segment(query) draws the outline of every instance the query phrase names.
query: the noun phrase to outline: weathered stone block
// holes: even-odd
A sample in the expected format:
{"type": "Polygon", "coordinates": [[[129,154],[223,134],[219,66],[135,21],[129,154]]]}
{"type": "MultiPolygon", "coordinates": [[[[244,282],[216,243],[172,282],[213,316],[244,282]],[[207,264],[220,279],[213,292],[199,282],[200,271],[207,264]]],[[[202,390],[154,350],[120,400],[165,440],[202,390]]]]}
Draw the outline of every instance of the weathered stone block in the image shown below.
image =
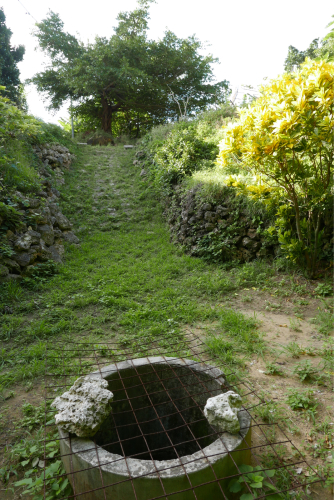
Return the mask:
{"type": "Polygon", "coordinates": [[[247,235],[250,239],[255,240],[259,240],[260,238],[260,237],[257,232],[257,229],[250,229],[247,231],[247,235]]]}
{"type": "Polygon", "coordinates": [[[53,245],[49,247],[48,246],[49,253],[50,251],[50,256],[49,258],[58,263],[60,263],[62,262],[61,257],[58,251],[58,248],[56,248],[60,245],[53,245]]]}
{"type": "Polygon", "coordinates": [[[206,211],[204,214],[204,219],[210,222],[216,219],[216,213],[211,211],[206,211]]]}
{"type": "Polygon", "coordinates": [[[64,240],[68,242],[68,243],[75,244],[79,244],[80,242],[79,238],[71,231],[64,231],[62,234],[64,240]]]}
{"type": "Polygon", "coordinates": [[[237,434],[240,430],[240,424],[238,418],[238,413],[240,410],[242,401],[241,396],[233,391],[229,391],[225,393],[208,399],[204,409],[204,413],[210,424],[217,428],[220,433],[226,431],[232,434],[237,434]]]}
{"type": "Polygon", "coordinates": [[[64,255],[65,251],[65,249],[63,245],[59,243],[54,244],[53,246],[60,256],[61,258],[64,255]]]}
{"type": "Polygon", "coordinates": [[[31,255],[27,252],[22,252],[24,253],[19,253],[14,255],[13,258],[21,267],[25,267],[29,265],[32,259],[31,255]]]}
{"type": "Polygon", "coordinates": [[[8,276],[9,272],[9,271],[8,267],[4,266],[5,265],[0,264],[0,278],[4,278],[4,277],[8,276]]]}
{"type": "Polygon", "coordinates": [[[216,211],[218,215],[222,217],[227,216],[230,212],[230,210],[226,207],[224,207],[219,205],[216,207],[216,211]]]}
{"type": "Polygon", "coordinates": [[[20,272],[20,268],[19,264],[15,261],[11,259],[7,258],[3,259],[3,264],[7,267],[8,267],[11,272],[20,272]]]}
{"type": "Polygon", "coordinates": [[[29,249],[32,243],[32,239],[28,232],[23,235],[17,238],[17,239],[14,244],[14,248],[18,251],[27,250],[29,249]]]}
{"type": "Polygon", "coordinates": [[[54,232],[52,226],[46,224],[38,226],[38,231],[41,235],[41,237],[44,241],[47,246],[51,246],[53,244],[54,240],[54,232]]]}
{"type": "Polygon", "coordinates": [[[43,239],[40,240],[40,244],[38,247],[38,255],[42,261],[46,261],[52,259],[51,247],[47,247],[43,239]]]}
{"type": "Polygon", "coordinates": [[[110,403],[113,398],[113,393],[108,390],[108,383],[105,379],[90,376],[80,377],[69,390],[54,400],[51,406],[59,410],[55,417],[56,424],[69,432],[74,433],[80,437],[84,437],[93,436],[98,430],[104,420],[110,412],[110,403]]]}
{"type": "Polygon", "coordinates": [[[31,230],[30,229],[27,233],[31,238],[31,244],[34,245],[39,244],[41,238],[41,234],[39,232],[31,230]]]}
{"type": "Polygon", "coordinates": [[[252,252],[250,250],[243,248],[242,247],[241,252],[242,259],[246,261],[247,262],[251,260],[253,256],[252,252]]]}
{"type": "Polygon", "coordinates": [[[29,202],[29,208],[33,208],[34,209],[39,207],[41,203],[40,201],[41,200],[37,198],[31,199],[30,197],[29,202]]]}
{"type": "Polygon", "coordinates": [[[56,218],[56,223],[61,230],[70,230],[72,226],[68,219],[62,214],[59,212],[54,215],[56,218]]]}

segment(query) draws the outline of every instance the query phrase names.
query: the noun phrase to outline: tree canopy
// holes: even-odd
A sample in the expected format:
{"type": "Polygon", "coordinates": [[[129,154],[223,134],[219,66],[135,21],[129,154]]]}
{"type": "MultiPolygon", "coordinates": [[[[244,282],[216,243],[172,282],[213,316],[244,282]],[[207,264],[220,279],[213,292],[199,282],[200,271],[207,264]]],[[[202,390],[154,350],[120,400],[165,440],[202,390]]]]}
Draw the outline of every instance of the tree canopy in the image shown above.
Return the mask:
{"type": "Polygon", "coordinates": [[[212,64],[218,61],[211,55],[204,56],[199,53],[203,47],[200,41],[194,35],[183,40],[170,31],[165,32],[163,38],[156,40],[149,40],[147,36],[150,0],[139,0],[137,8],[131,12],[122,12],[117,16],[118,24],[114,29],[114,34],[109,38],[97,36],[93,42],[85,45],[73,36],[63,31],[63,23],[57,14],[50,12],[47,18],[37,25],[36,35],[40,48],[50,57],[50,63],[46,70],[34,76],[31,81],[50,99],[50,108],[57,109],[68,99],[74,100],[74,112],[82,118],[92,122],[99,122],[102,129],[107,132],[115,132],[121,123],[129,121],[137,127],[149,128],[153,125],[175,118],[179,109],[177,103],[188,99],[188,113],[193,114],[206,108],[211,104],[226,101],[229,92],[228,81],[214,82],[212,64]]]}
{"type": "MultiPolygon", "coordinates": [[[[311,42],[309,47],[305,51],[300,51],[295,47],[291,45],[289,47],[287,56],[285,60],[284,67],[285,71],[290,73],[297,70],[307,57],[311,59],[322,58],[330,60],[334,60],[334,28],[332,28],[329,33],[325,36],[323,40],[315,39],[311,42]]],[[[327,25],[327,27],[334,25],[334,20],[327,25]]]]}
{"type": "Polygon", "coordinates": [[[20,73],[17,65],[23,58],[26,49],[21,45],[14,47],[10,43],[12,32],[6,25],[6,17],[2,7],[0,9],[0,85],[5,88],[0,89],[0,93],[18,105],[21,103],[20,73]]]}

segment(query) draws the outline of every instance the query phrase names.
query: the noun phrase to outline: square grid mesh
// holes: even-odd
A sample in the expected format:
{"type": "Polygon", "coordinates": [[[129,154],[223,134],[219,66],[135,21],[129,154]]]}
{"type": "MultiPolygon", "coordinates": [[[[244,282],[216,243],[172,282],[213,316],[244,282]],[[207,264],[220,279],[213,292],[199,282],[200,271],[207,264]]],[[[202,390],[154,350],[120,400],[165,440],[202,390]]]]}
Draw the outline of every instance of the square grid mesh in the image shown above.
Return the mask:
{"type": "MultiPolygon", "coordinates": [[[[176,339],[173,345],[162,337],[146,342],[141,339],[137,341],[92,343],[86,342],[53,342],[52,349],[46,353],[45,389],[46,412],[45,417],[44,476],[48,466],[48,443],[53,440],[52,434],[56,429],[53,419],[55,411],[50,408],[50,404],[56,397],[69,389],[77,378],[96,371],[102,374],[110,364],[116,365],[117,380],[110,389],[114,395],[107,422],[89,442],[85,449],[94,458],[89,465],[78,465],[75,459],[75,435],[67,434],[59,437],[69,443],[57,458],[68,464],[68,477],[73,487],[73,494],[65,498],[89,499],[100,498],[105,500],[123,497],[114,495],[124,487],[124,499],[147,500],[167,499],[176,500],[209,498],[213,500],[240,498],[231,494],[226,486],[231,479],[241,477],[245,471],[240,471],[240,452],[251,459],[251,463],[264,473],[266,482],[274,485],[271,472],[267,477],[266,470],[280,469],[290,476],[292,486],[288,489],[279,490],[283,495],[293,490],[303,494],[307,486],[323,480],[304,459],[283,430],[277,423],[258,423],[252,413],[256,406],[266,404],[246,380],[240,380],[231,369],[224,366],[199,337],[190,332],[185,337],[176,339]],[[233,390],[241,394],[243,399],[243,408],[250,417],[252,438],[244,431],[238,450],[228,451],[224,434],[220,433],[208,423],[203,411],[205,401],[218,393],[198,375],[198,368],[204,368],[208,371],[212,370],[211,379],[217,379],[217,367],[225,373],[228,385],[221,387],[222,391],[233,390]],[[214,453],[207,444],[217,440],[221,442],[232,466],[225,474],[220,473],[213,467],[214,453]],[[176,491],[166,486],[166,466],[182,469],[184,476],[183,488],[176,491]],[[209,473],[200,483],[188,470],[192,460],[206,462],[209,473]],[[117,461],[126,468],[126,476],[107,481],[103,472],[108,465],[117,466],[117,461]],[[279,459],[278,450],[281,445],[290,446],[297,458],[287,465],[279,459]],[[191,379],[169,362],[172,357],[186,362],[192,375],[191,379]],[[133,463],[130,459],[140,459],[151,465],[151,470],[133,473],[133,463]],[[305,482],[296,476],[296,467],[310,467],[313,476],[305,482]],[[142,479],[154,477],[161,491],[147,489],[143,492],[142,479]],[[262,467],[259,457],[267,453],[277,459],[275,467],[262,467]],[[79,474],[81,484],[93,471],[95,476],[94,485],[87,480],[83,490],[75,491],[79,474]],[[124,372],[118,369],[126,359],[133,370],[124,372]],[[100,460],[100,446],[110,453],[109,458],[100,460]],[[135,361],[146,357],[145,369],[141,371],[135,361]],[[159,368],[151,361],[154,356],[161,356],[159,368]],[[165,460],[173,460],[167,466],[165,460]]],[[[255,496],[246,481],[242,486],[248,490],[249,498],[277,498],[278,489],[272,488],[255,496]]],[[[46,479],[44,485],[44,499],[48,496],[46,479]]]]}

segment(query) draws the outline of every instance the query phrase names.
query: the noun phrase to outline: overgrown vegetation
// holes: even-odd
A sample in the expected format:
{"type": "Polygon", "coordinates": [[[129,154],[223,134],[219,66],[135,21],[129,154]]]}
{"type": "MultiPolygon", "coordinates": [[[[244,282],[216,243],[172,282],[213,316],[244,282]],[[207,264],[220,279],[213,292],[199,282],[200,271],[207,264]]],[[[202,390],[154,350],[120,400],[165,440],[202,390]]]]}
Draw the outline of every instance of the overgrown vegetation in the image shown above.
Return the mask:
{"type": "MultiPolygon", "coordinates": [[[[14,105],[9,99],[0,96],[0,234],[0,257],[10,259],[14,253],[12,248],[6,236],[8,231],[15,231],[35,225],[34,214],[26,212],[24,217],[20,209],[25,206],[29,206],[29,197],[33,198],[37,193],[42,191],[42,184],[41,171],[47,169],[47,174],[52,181],[55,174],[52,170],[44,167],[34,153],[33,146],[46,143],[58,143],[70,147],[71,151],[76,151],[77,147],[71,142],[70,137],[61,127],[51,124],[47,124],[27,114],[14,105]]],[[[39,275],[43,273],[40,271],[49,265],[44,264],[38,268],[39,275]]]]}
{"type": "MultiPolygon", "coordinates": [[[[41,474],[38,460],[44,460],[41,450],[43,436],[40,429],[43,406],[29,401],[30,396],[40,393],[40,383],[44,373],[44,361],[46,345],[57,369],[59,355],[54,340],[87,341],[99,346],[99,355],[106,356],[107,352],[102,345],[112,339],[127,347],[133,347],[140,355],[142,342],[159,342],[160,349],[169,348],[176,339],[182,341],[184,332],[199,326],[207,337],[211,350],[232,381],[236,374],[247,376],[249,363],[255,359],[269,356],[271,347],[258,332],[259,318],[243,316],[233,304],[242,294],[277,293],[279,297],[293,297],[307,303],[313,296],[312,291],[288,275],[281,275],[275,266],[259,261],[236,266],[232,269],[188,256],[168,241],[168,232],[161,220],[160,204],[148,183],[140,182],[139,172],[133,162],[133,155],[120,147],[104,149],[107,157],[91,147],[79,154],[79,160],[74,169],[67,173],[67,183],[62,189],[62,209],[73,222],[82,239],[81,248],[68,247],[66,262],[54,276],[51,269],[29,279],[28,288],[16,284],[7,284],[1,296],[1,311],[12,310],[0,316],[1,335],[0,380],[3,402],[1,428],[10,443],[1,466],[4,488],[12,488],[15,481],[18,494],[25,491],[39,495],[41,474]],[[25,402],[14,426],[10,425],[12,404],[16,404],[19,391],[24,391],[25,402]]],[[[69,487],[62,477],[58,454],[59,446],[56,434],[51,434],[48,464],[48,486],[60,499],[69,487]]],[[[258,406],[264,419],[271,422],[285,414],[278,403],[258,406]]],[[[79,362],[74,349],[69,356],[62,355],[62,363],[73,368],[79,362]]],[[[283,480],[275,476],[273,481],[279,487],[283,480]]],[[[325,348],[324,353],[329,362],[330,348],[325,348]]],[[[284,486],[291,487],[291,482],[286,476],[284,486]]],[[[312,419],[312,415],[302,410],[301,414],[312,419]]],[[[287,417],[286,422],[293,428],[287,417]]]]}
{"type": "MultiPolygon", "coordinates": [[[[145,172],[140,176],[132,153],[120,147],[81,151],[76,148],[80,161],[66,175],[60,203],[82,240],[80,247],[68,246],[64,264],[57,267],[51,262],[38,263],[31,275],[20,283],[9,281],[0,284],[0,432],[5,435],[7,444],[1,455],[0,476],[5,491],[42,498],[44,480],[49,500],[73,494],[60,461],[58,435],[54,429],[47,434],[48,445],[44,448],[44,429],[45,403],[40,401],[47,349],[51,360],[48,366],[57,376],[60,358],[65,369],[79,367],[79,351],[60,352],[55,341],[88,342],[95,345],[97,356],[108,359],[106,343],[115,340],[126,355],[126,348],[131,347],[140,356],[143,341],[168,352],[177,340],[188,355],[185,335],[194,332],[207,341],[213,362],[224,369],[228,380],[232,384],[240,375],[252,389],[237,388],[263,426],[267,439],[273,443],[280,437],[274,423],[300,441],[300,448],[329,487],[333,484],[332,455],[333,444],[332,409],[326,402],[333,373],[333,341],[329,336],[333,329],[332,285],[327,279],[314,283],[305,279],[287,256],[301,265],[306,254],[310,276],[325,275],[330,266],[331,181],[323,182],[332,166],[333,143],[328,141],[333,119],[332,67],[329,63],[308,61],[299,73],[269,84],[271,99],[280,104],[287,103],[296,113],[296,120],[289,124],[279,111],[262,116],[266,131],[266,144],[261,144],[255,127],[243,128],[270,99],[266,93],[240,116],[240,111],[226,104],[189,119],[181,106],[182,121],[154,127],[143,140],[137,160],[145,172]],[[195,192],[197,210],[206,204],[229,205],[230,218],[223,221],[221,228],[202,235],[198,244],[198,258],[186,255],[182,249],[168,242],[168,231],[162,219],[161,199],[172,212],[176,198],[195,192]],[[260,260],[266,252],[251,262],[230,261],[247,221],[251,221],[263,243],[263,248],[276,248],[276,260],[260,260]],[[276,159],[284,163],[300,207],[300,228],[295,224],[294,199],[288,199],[278,185],[278,177],[264,185],[266,172],[253,169],[254,163],[263,164],[277,175],[276,159]],[[223,166],[216,161],[219,143],[227,144],[230,130],[244,133],[236,148],[223,166]],[[285,337],[279,333],[268,338],[277,321],[261,333],[261,322],[267,313],[291,315],[280,327],[290,333],[285,337]],[[302,345],[297,337],[305,327],[304,318],[311,306],[314,313],[310,344],[302,345]],[[271,144],[273,124],[276,128],[276,144],[271,144]],[[259,395],[259,404],[254,404],[254,391],[259,395]],[[226,236],[236,239],[232,245],[226,242],[226,236]],[[252,148],[255,156],[249,159],[252,148]]],[[[5,98],[0,98],[0,223],[0,257],[11,259],[13,249],[2,236],[22,223],[16,189],[29,196],[40,189],[39,164],[32,151],[33,144],[58,142],[74,150],[68,131],[27,116],[5,98]]],[[[242,478],[230,481],[229,491],[245,499],[271,493],[271,498],[324,498],[326,489],[316,495],[307,487],[297,490],[295,476],[301,474],[312,481],[314,470],[294,471],[289,461],[301,457],[294,446],[276,445],[274,452],[258,448],[258,461],[262,466],[242,466],[242,478]],[[278,488],[290,493],[279,495],[278,488]]],[[[125,110],[119,112],[116,132],[123,130],[134,133],[139,122],[153,124],[144,113],[139,115],[125,110]]],[[[121,14],[119,32],[139,17],[146,23],[148,2],[142,1],[143,12],[121,14]]],[[[59,18],[52,14],[41,28],[62,26],[59,18]]],[[[72,96],[73,87],[60,88],[55,100],[72,96]]],[[[183,93],[178,101],[169,96],[175,114],[179,104],[186,105],[183,93]]],[[[97,44],[96,51],[102,53],[106,48],[97,44]]],[[[82,117],[82,130],[90,123],[82,117]]],[[[51,73],[53,83],[58,82],[56,75],[51,73]]],[[[225,100],[227,87],[221,87],[225,100]]],[[[65,33],[65,40],[75,40],[65,33]]]]}
{"type": "Polygon", "coordinates": [[[236,110],[226,105],[215,111],[207,112],[194,120],[160,128],[145,137],[142,142],[145,150],[145,166],[149,171],[149,179],[178,217],[177,210],[179,199],[192,189],[197,189],[197,197],[203,204],[209,202],[232,205],[234,216],[229,218],[229,226],[223,225],[197,239],[197,254],[215,260],[226,260],[226,253],[231,260],[231,238],[238,235],[244,220],[251,221],[261,239],[263,247],[262,254],[266,256],[266,247],[276,247],[275,252],[290,260],[292,264],[304,268],[310,277],[315,278],[332,257],[331,247],[333,211],[332,177],[333,161],[333,63],[309,60],[302,65],[301,70],[293,75],[285,74],[262,88],[261,97],[240,112],[240,117],[236,120],[236,110]],[[218,162],[213,158],[220,141],[220,151],[218,162]]]}

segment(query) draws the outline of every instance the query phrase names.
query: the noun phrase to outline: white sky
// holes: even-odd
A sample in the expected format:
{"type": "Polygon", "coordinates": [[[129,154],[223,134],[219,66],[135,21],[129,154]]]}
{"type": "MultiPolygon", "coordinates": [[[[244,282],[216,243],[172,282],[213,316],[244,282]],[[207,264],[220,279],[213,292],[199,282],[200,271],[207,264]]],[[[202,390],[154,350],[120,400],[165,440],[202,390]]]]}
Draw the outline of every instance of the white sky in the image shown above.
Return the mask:
{"type": "MultiPolygon", "coordinates": [[[[328,31],[326,27],[334,13],[334,0],[254,0],[162,0],[158,0],[150,7],[149,37],[156,39],[162,36],[166,27],[182,38],[195,34],[202,41],[210,44],[207,50],[221,61],[214,69],[217,80],[227,79],[234,87],[243,84],[257,85],[261,83],[264,77],[273,78],[283,71],[283,65],[290,44],[303,51],[315,37],[324,37],[328,31]]],[[[26,13],[26,9],[38,21],[42,20],[50,9],[59,14],[65,25],[65,30],[80,37],[84,41],[93,40],[96,35],[110,37],[113,33],[112,27],[117,24],[116,17],[120,11],[133,10],[137,4],[136,0],[92,1],[70,0],[13,0],[0,0],[0,4],[4,9],[7,25],[13,32],[12,45],[24,44],[26,48],[25,58],[19,65],[22,80],[30,77],[43,69],[43,56],[41,52],[33,50],[37,43],[31,34],[35,21],[26,13]]],[[[65,109],[53,116],[46,110],[40,95],[31,86],[28,90],[29,112],[48,121],[56,122],[61,117],[66,117],[67,113],[65,109]]]]}

